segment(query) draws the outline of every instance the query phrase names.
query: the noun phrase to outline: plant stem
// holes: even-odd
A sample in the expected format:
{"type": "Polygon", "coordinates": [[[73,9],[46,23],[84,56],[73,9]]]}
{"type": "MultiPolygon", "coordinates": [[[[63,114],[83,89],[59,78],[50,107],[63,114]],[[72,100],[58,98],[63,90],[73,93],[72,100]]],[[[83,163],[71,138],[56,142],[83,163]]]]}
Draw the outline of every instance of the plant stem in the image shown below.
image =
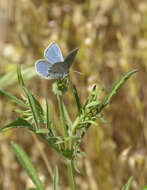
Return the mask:
{"type": "MultiPolygon", "coordinates": [[[[68,131],[67,130],[65,118],[64,111],[64,105],[62,97],[62,95],[57,95],[58,103],[59,104],[60,116],[62,127],[64,135],[64,137],[67,137],[68,135],[68,131]]],[[[65,147],[67,150],[68,146],[68,142],[65,142],[65,147]]]]}
{"type": "Polygon", "coordinates": [[[77,190],[75,179],[73,171],[73,160],[67,160],[67,166],[69,181],[71,190],[77,190]]]}
{"type": "Polygon", "coordinates": [[[57,95],[59,105],[60,115],[62,125],[65,138],[67,135],[68,137],[67,128],[66,130],[66,125],[64,113],[63,100],[61,95],[57,95]]]}

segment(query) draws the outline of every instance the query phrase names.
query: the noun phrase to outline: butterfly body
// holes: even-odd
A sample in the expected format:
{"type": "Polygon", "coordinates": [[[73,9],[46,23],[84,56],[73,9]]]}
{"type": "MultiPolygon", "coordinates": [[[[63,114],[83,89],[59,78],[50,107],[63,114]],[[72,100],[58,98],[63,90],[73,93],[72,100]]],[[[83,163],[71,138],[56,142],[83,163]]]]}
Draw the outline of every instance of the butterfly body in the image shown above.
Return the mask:
{"type": "Polygon", "coordinates": [[[58,45],[55,42],[53,43],[47,47],[45,51],[44,50],[44,55],[45,59],[43,59],[36,61],[35,65],[37,73],[43,77],[43,78],[48,79],[55,79],[64,78],[68,76],[69,72],[69,70],[71,66],[78,51],[78,49],[75,49],[71,52],[69,54],[64,60],[60,49],[58,45]]]}

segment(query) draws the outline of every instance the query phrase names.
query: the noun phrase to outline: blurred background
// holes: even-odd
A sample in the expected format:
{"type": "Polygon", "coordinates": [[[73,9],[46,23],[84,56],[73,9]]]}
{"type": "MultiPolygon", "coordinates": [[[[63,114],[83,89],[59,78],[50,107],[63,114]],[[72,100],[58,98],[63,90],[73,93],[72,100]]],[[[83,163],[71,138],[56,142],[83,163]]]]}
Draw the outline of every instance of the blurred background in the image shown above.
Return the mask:
{"type": "MultiPolygon", "coordinates": [[[[106,124],[99,123],[99,128],[91,127],[88,131],[81,146],[81,150],[86,152],[87,158],[80,157],[78,163],[81,174],[76,174],[76,179],[79,190],[120,190],[130,176],[135,176],[132,185],[132,189],[139,190],[143,185],[147,184],[147,130],[146,126],[147,116],[147,87],[146,89],[147,78],[147,0],[76,0],[72,1],[60,0],[23,0],[19,1],[7,0],[0,0],[0,88],[14,94],[19,97],[22,91],[17,82],[16,73],[16,66],[19,62],[22,66],[23,75],[27,86],[36,96],[44,107],[44,98],[48,97],[52,104],[52,117],[54,121],[58,119],[57,101],[52,91],[52,85],[53,81],[48,81],[37,76],[34,67],[34,62],[38,59],[42,59],[44,50],[49,43],[53,41],[57,41],[65,57],[71,49],[78,47],[79,51],[70,73],[71,80],[76,85],[83,104],[84,103],[93,85],[96,84],[99,91],[99,99],[101,102],[108,93],[113,85],[119,78],[123,74],[132,69],[138,68],[139,72],[132,77],[121,89],[115,96],[113,100],[104,113],[108,123],[106,124]],[[84,75],[79,75],[73,72],[73,70],[81,71],[84,75]]],[[[53,168],[58,163],[60,175],[60,190],[69,189],[66,168],[59,155],[46,144],[32,136],[29,131],[21,129],[17,129],[0,134],[0,190],[23,190],[32,185],[26,173],[18,162],[10,145],[10,141],[13,140],[22,146],[29,155],[36,167],[40,177],[46,188],[46,190],[53,189],[53,168]],[[48,164],[44,160],[44,152],[46,153],[48,164]]],[[[12,111],[16,106],[10,102],[4,97],[0,96],[0,126],[2,127],[6,124],[15,119],[16,115],[12,111]]],[[[71,88],[64,98],[72,120],[76,117],[76,110],[75,103],[71,88]]]]}

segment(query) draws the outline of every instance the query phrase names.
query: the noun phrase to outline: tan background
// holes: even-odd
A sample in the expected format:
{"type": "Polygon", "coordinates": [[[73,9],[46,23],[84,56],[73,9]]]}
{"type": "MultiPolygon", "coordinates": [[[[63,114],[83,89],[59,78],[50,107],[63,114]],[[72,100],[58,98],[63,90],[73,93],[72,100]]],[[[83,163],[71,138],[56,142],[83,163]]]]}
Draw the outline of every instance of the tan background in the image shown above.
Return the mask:
{"type": "MultiPolygon", "coordinates": [[[[146,86],[147,80],[147,0],[73,0],[75,1],[57,0],[22,0],[18,1],[8,0],[0,0],[0,7],[0,82],[4,89],[18,96],[22,93],[22,92],[15,79],[15,71],[17,62],[22,64],[22,70],[32,67],[37,59],[43,58],[43,54],[44,48],[51,42],[56,40],[65,55],[74,48],[79,47],[79,52],[73,65],[70,77],[77,87],[83,103],[85,101],[92,86],[96,83],[99,90],[99,100],[103,100],[115,81],[119,79],[120,75],[131,69],[137,68],[141,71],[125,84],[113,99],[111,104],[105,111],[105,116],[109,122],[106,124],[99,123],[99,128],[91,127],[88,131],[80,148],[87,153],[87,158],[80,157],[78,164],[81,174],[75,175],[79,190],[118,190],[125,184],[129,177],[133,175],[135,177],[132,184],[133,190],[139,190],[143,185],[147,184],[147,127],[146,129],[147,90],[146,86]],[[1,79],[5,74],[14,73],[5,81],[1,79]],[[77,70],[83,73],[83,75],[78,75],[72,71],[77,70]]],[[[14,153],[10,145],[10,141],[13,140],[22,146],[29,155],[35,165],[44,184],[47,190],[52,189],[52,178],[41,155],[43,150],[46,154],[50,168],[53,171],[54,165],[58,164],[60,173],[60,190],[68,189],[67,174],[64,164],[57,154],[48,145],[41,142],[38,146],[29,132],[21,129],[22,130],[13,130],[4,134],[0,134],[0,190],[23,190],[31,184],[25,172],[17,161],[14,153]],[[40,152],[39,145],[42,147],[40,152]]],[[[51,90],[52,81],[47,81],[37,76],[32,79],[26,81],[26,84],[39,99],[44,106],[44,98],[47,97],[52,101],[52,116],[54,120],[58,120],[57,103],[56,99],[51,90]]],[[[16,107],[5,98],[0,96],[0,122],[1,128],[5,124],[15,119],[16,114],[11,112],[16,107]]],[[[75,117],[76,109],[71,89],[64,98],[73,121],[75,117]]]]}

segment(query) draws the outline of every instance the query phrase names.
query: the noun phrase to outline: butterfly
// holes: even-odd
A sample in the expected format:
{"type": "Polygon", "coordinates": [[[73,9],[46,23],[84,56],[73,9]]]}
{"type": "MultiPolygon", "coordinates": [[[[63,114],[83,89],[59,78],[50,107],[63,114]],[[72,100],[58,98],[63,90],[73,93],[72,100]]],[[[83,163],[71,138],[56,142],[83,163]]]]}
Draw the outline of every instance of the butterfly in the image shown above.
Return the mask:
{"type": "Polygon", "coordinates": [[[64,59],[61,51],[57,43],[53,42],[45,49],[44,54],[45,59],[41,59],[36,61],[35,63],[35,67],[38,74],[44,78],[47,79],[61,79],[67,77],[69,73],[69,70],[73,62],[78,51],[78,49],[77,48],[70,52],[66,58],[64,59]]]}

